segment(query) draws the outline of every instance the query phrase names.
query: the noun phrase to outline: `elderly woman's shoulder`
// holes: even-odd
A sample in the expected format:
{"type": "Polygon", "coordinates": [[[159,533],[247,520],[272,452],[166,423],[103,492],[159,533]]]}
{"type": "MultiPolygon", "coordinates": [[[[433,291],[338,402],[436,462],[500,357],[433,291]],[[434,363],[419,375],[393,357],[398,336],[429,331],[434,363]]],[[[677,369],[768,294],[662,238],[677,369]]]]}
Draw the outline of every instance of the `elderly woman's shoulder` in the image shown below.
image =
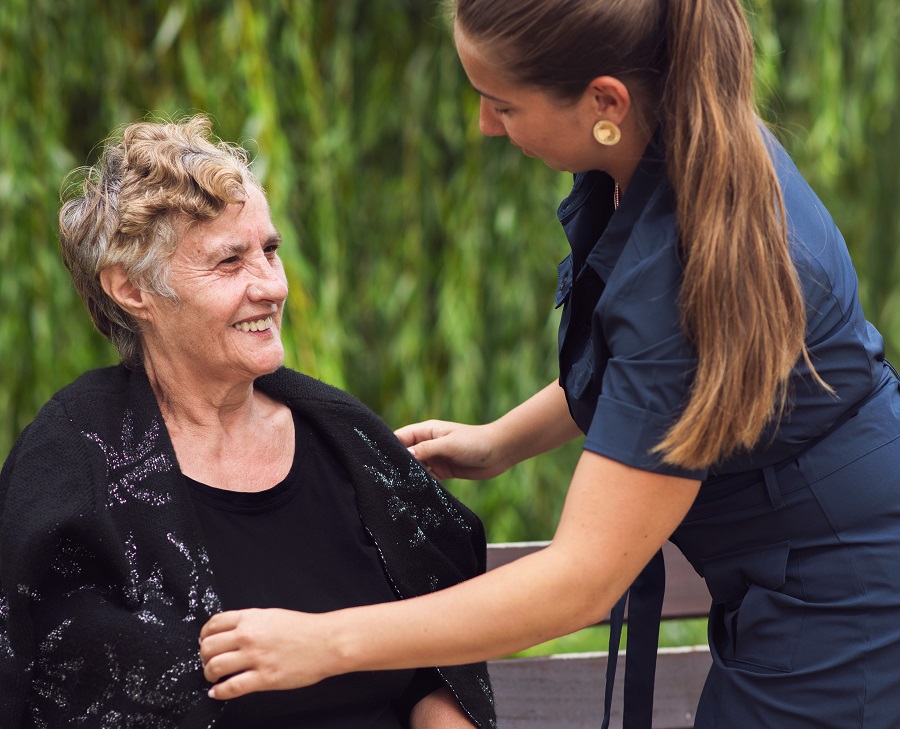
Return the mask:
{"type": "Polygon", "coordinates": [[[95,413],[109,406],[118,398],[124,397],[130,380],[135,374],[122,365],[117,365],[87,371],[55,393],[41,411],[55,405],[71,412],[76,419],[94,412],[95,413]]]}
{"type": "Polygon", "coordinates": [[[84,432],[102,428],[105,420],[121,414],[124,409],[124,399],[130,372],[121,365],[88,371],[55,393],[40,409],[33,420],[20,434],[7,460],[11,461],[27,453],[46,453],[48,458],[62,449],[68,449],[69,445],[84,444],[84,432]]]}
{"type": "Polygon", "coordinates": [[[282,366],[274,372],[257,379],[254,386],[271,397],[286,403],[293,411],[303,416],[321,432],[324,428],[334,433],[344,428],[376,438],[387,438],[392,444],[395,440],[392,431],[382,417],[357,397],[346,391],[303,373],[282,366]]]}
{"type": "Polygon", "coordinates": [[[316,378],[298,371],[282,366],[274,372],[257,379],[255,385],[264,392],[289,401],[295,401],[308,406],[312,403],[325,403],[370,411],[368,407],[358,398],[346,391],[316,378]]]}
{"type": "Polygon", "coordinates": [[[0,516],[15,521],[23,544],[40,534],[42,539],[62,528],[63,524],[94,512],[108,497],[105,478],[109,469],[120,464],[133,470],[135,464],[131,454],[141,455],[143,424],[128,415],[126,391],[130,373],[123,367],[110,367],[85,373],[56,393],[41,409],[16,440],[0,471],[0,516]]]}

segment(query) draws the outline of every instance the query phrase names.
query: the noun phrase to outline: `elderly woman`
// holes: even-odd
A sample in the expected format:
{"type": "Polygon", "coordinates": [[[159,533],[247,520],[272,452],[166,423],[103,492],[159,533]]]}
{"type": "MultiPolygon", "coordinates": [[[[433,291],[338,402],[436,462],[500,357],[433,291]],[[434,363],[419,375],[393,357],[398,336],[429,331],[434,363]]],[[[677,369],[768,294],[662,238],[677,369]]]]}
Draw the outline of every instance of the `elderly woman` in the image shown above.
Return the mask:
{"type": "Polygon", "coordinates": [[[310,688],[245,697],[223,705],[209,698],[198,651],[199,629],[210,616],[223,609],[273,607],[319,612],[419,595],[459,582],[484,570],[484,532],[478,519],[427,475],[381,420],[349,395],[282,367],[281,323],[287,283],[278,253],[281,237],[272,223],[265,195],[240,149],[212,139],[207,119],[198,116],[181,123],[137,122],[107,146],[101,160],[60,213],[63,258],[96,326],[117,348],[123,364],[86,373],[54,396],[20,436],[0,474],[0,699],[3,727],[310,728],[493,727],[490,686],[483,664],[450,668],[351,674],[310,688]]]}

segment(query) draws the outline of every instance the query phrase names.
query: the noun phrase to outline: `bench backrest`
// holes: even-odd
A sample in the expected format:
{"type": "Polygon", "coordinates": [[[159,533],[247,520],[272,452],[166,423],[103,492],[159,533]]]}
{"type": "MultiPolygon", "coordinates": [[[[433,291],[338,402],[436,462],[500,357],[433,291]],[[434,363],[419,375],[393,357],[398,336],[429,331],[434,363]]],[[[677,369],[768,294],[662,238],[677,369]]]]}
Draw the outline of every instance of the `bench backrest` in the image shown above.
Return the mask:
{"type": "MultiPolygon", "coordinates": [[[[489,667],[496,698],[499,729],[584,729],[601,726],[607,657],[605,652],[595,652],[524,658],[510,658],[491,661],[489,667]]],[[[690,729],[694,722],[694,713],[711,660],[707,646],[659,649],[653,717],[653,729],[690,729]]],[[[711,599],[703,581],[674,546],[667,542],[664,548],[666,564],[666,594],[663,606],[663,620],[707,617],[711,599]]],[[[488,570],[545,547],[546,542],[492,543],[488,548],[488,570]]],[[[624,653],[620,655],[610,728],[621,728],[622,676],[627,657],[624,653]]]]}

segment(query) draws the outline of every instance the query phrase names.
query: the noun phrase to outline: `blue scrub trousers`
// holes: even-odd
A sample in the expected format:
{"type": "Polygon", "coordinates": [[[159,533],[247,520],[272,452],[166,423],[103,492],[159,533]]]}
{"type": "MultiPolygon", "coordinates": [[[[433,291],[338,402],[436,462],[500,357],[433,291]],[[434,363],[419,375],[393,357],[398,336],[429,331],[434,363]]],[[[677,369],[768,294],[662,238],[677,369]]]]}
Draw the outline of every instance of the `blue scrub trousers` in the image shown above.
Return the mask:
{"type": "Polygon", "coordinates": [[[706,580],[713,602],[708,625],[713,664],[700,701],[695,725],[696,729],[886,729],[900,726],[900,384],[894,379],[847,421],[789,464],[702,485],[698,499],[672,539],[706,580]]]}

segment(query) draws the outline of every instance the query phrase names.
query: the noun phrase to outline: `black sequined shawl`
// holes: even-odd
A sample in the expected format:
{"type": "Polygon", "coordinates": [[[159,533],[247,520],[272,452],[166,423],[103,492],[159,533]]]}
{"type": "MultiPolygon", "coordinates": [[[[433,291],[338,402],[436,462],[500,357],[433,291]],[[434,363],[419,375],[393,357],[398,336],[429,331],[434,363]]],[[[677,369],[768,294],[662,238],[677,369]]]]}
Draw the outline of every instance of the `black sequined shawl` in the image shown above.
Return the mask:
{"type": "MultiPolygon", "coordinates": [[[[198,630],[220,606],[215,583],[161,413],[146,376],[119,366],[88,372],[51,399],[17,440],[0,474],[0,724],[5,728],[69,726],[126,729],[210,729],[222,705],[208,698],[198,655],[198,630]]],[[[348,394],[283,367],[255,382],[257,387],[307,417],[342,458],[354,482],[361,520],[375,541],[397,596],[410,597],[446,587],[485,570],[485,537],[479,519],[424,472],[379,417],[348,394]]],[[[495,727],[492,696],[485,664],[438,669],[468,714],[478,727],[495,727]]]]}

